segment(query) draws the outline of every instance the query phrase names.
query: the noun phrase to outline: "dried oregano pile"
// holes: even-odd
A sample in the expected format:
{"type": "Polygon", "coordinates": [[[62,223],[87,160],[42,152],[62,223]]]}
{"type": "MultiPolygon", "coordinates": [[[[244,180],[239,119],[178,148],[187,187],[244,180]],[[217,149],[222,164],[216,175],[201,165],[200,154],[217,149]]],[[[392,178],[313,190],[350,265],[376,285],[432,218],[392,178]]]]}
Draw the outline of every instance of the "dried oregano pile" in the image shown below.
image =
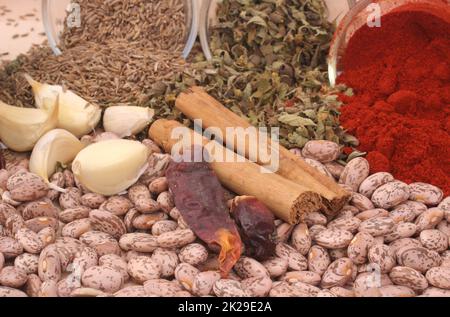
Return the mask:
{"type": "Polygon", "coordinates": [[[20,106],[33,106],[33,99],[28,85],[21,74],[26,71],[37,80],[57,84],[62,84],[88,100],[104,107],[126,102],[157,109],[157,118],[164,117],[183,119],[173,106],[179,92],[192,85],[204,86],[211,94],[235,112],[249,119],[252,124],[281,127],[281,142],[287,147],[302,147],[309,139],[327,139],[343,145],[355,145],[356,140],[342,131],[338,121],[340,103],[335,94],[344,88],[330,89],[327,85],[327,67],[326,58],[334,27],[326,18],[326,9],[323,0],[247,1],[226,0],[218,6],[216,24],[210,29],[210,42],[213,55],[212,61],[206,61],[201,53],[193,54],[187,64],[180,57],[186,32],[183,0],[159,1],[140,1],[134,0],[98,1],[76,0],[81,6],[82,28],[66,29],[62,37],[64,54],[56,58],[46,46],[35,47],[27,54],[6,65],[0,73],[0,100],[20,106]]]}
{"type": "Polygon", "coordinates": [[[239,1],[225,0],[217,9],[217,22],[211,30],[210,42],[214,57],[211,62],[204,61],[202,54],[194,57],[194,61],[173,87],[169,87],[171,93],[159,98],[151,98],[151,106],[156,107],[163,105],[164,113],[170,113],[173,101],[180,89],[195,84],[206,87],[209,93],[235,112],[246,117],[255,125],[264,125],[281,127],[281,142],[288,147],[302,147],[310,139],[326,139],[342,144],[351,145],[357,143],[354,138],[346,134],[340,129],[338,119],[340,103],[335,95],[337,91],[343,91],[342,86],[331,90],[327,85],[327,54],[334,27],[326,20],[326,8],[321,0],[293,1],[239,1]]]}

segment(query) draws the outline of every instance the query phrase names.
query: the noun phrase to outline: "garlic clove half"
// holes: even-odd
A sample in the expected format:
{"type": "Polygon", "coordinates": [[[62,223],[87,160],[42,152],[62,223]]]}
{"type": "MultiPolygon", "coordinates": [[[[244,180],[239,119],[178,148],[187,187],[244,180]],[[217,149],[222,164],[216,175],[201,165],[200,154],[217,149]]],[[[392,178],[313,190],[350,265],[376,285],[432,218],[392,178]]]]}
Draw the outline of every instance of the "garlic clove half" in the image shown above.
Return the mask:
{"type": "Polygon", "coordinates": [[[42,136],[36,144],[32,152],[29,163],[29,171],[40,176],[48,182],[48,178],[55,173],[58,164],[69,164],[84,147],[84,145],[72,134],[66,130],[58,129],[54,129],[42,136]]]}
{"type": "Polygon", "coordinates": [[[69,90],[65,90],[62,86],[56,85],[50,85],[43,83],[39,83],[26,73],[24,76],[31,86],[35,97],[36,105],[40,108],[45,108],[45,103],[42,101],[47,98],[50,99],[58,100],[59,113],[58,118],[58,128],[64,129],[72,133],[78,138],[89,133],[97,126],[101,118],[101,108],[97,105],[90,103],[69,90]]]}
{"type": "Polygon", "coordinates": [[[126,190],[138,180],[140,176],[144,173],[148,166],[147,160],[150,154],[148,148],[139,142],[130,140],[116,139],[95,143],[87,147],[78,153],[72,164],[72,170],[75,177],[81,184],[94,193],[110,196],[120,193],[126,190]]]}
{"type": "Polygon", "coordinates": [[[154,115],[154,110],[150,108],[131,106],[114,106],[106,109],[103,118],[103,125],[106,132],[113,132],[121,138],[135,135],[143,131],[145,127],[149,125],[154,115]]]}
{"type": "Polygon", "coordinates": [[[46,109],[24,108],[8,105],[0,101],[0,140],[10,149],[19,152],[24,152],[32,150],[34,146],[41,136],[57,126],[58,114],[57,100],[53,99],[44,98],[42,102],[46,109]]]}

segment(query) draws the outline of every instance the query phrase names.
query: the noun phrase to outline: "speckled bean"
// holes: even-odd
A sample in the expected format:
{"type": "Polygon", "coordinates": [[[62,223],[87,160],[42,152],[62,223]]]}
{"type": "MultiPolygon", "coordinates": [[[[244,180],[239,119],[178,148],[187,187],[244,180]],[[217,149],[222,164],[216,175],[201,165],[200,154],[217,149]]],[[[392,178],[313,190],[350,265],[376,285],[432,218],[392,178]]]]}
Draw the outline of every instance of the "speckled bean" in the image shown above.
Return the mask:
{"type": "Polygon", "coordinates": [[[450,268],[448,267],[444,267],[440,266],[442,267],[434,267],[430,269],[426,272],[426,278],[431,285],[442,289],[450,290],[450,268]]]}
{"type": "Polygon", "coordinates": [[[368,177],[369,173],[369,163],[365,158],[359,157],[350,161],[346,166],[340,177],[339,182],[340,184],[344,184],[351,187],[354,192],[356,192],[363,181],[368,177]]]}
{"type": "Polygon", "coordinates": [[[279,242],[287,242],[291,236],[294,228],[294,226],[290,224],[283,222],[283,223],[277,226],[275,230],[276,241],[279,242]]]}
{"type": "Polygon", "coordinates": [[[86,287],[102,291],[102,292],[111,293],[117,292],[123,285],[123,281],[122,274],[114,269],[107,266],[92,266],[85,271],[82,275],[82,285],[86,287]]]}
{"type": "Polygon", "coordinates": [[[270,276],[270,277],[275,278],[285,274],[288,268],[288,260],[277,257],[275,257],[270,259],[263,262],[262,263],[268,272],[270,276]]]}
{"type": "Polygon", "coordinates": [[[385,184],[377,188],[373,194],[371,198],[372,201],[376,207],[381,208],[388,209],[396,206],[408,200],[409,196],[409,186],[402,182],[398,181],[394,181],[385,184]]]}
{"type": "Polygon", "coordinates": [[[188,229],[182,229],[180,230],[172,231],[164,233],[156,237],[159,246],[165,248],[173,248],[182,247],[186,245],[195,241],[196,237],[192,230],[188,229]]]}
{"type": "Polygon", "coordinates": [[[37,233],[25,227],[21,228],[17,231],[15,236],[17,240],[22,246],[24,251],[35,254],[39,253],[44,247],[44,246],[42,242],[37,233]]]}
{"type": "Polygon", "coordinates": [[[228,279],[222,279],[216,282],[215,282],[213,286],[213,290],[214,294],[218,297],[248,297],[250,294],[244,290],[241,283],[237,281],[228,279]]]}
{"type": "Polygon", "coordinates": [[[355,215],[355,217],[362,221],[365,221],[374,218],[386,217],[389,216],[389,212],[387,210],[379,208],[374,209],[368,210],[367,210],[355,215]]]}
{"type": "Polygon", "coordinates": [[[199,296],[203,296],[210,295],[212,294],[213,286],[217,281],[221,279],[219,272],[215,271],[204,271],[206,272],[201,272],[196,275],[193,282],[192,291],[195,294],[199,296]]]}
{"type": "Polygon", "coordinates": [[[367,197],[367,198],[371,198],[372,194],[374,193],[376,189],[385,184],[394,181],[394,177],[389,173],[384,172],[380,172],[371,175],[366,178],[361,184],[359,188],[359,193],[367,197]]]}
{"type": "Polygon", "coordinates": [[[93,210],[89,213],[89,217],[93,230],[105,232],[109,234],[115,238],[118,239],[126,233],[125,225],[119,217],[114,215],[107,211],[99,210],[93,210]]]}
{"type": "Polygon", "coordinates": [[[0,253],[2,253],[5,259],[14,258],[19,255],[23,253],[23,248],[21,244],[16,240],[9,237],[0,237],[0,253]]]}
{"type": "Polygon", "coordinates": [[[327,227],[332,229],[336,229],[348,231],[352,233],[355,233],[358,229],[361,222],[362,221],[357,218],[352,216],[351,217],[339,218],[336,219],[330,222],[329,222],[327,227]]]}
{"type": "Polygon", "coordinates": [[[379,217],[375,218],[371,218],[362,222],[359,227],[359,231],[362,232],[366,232],[370,234],[375,237],[382,236],[388,234],[392,232],[395,226],[395,223],[393,219],[389,217],[379,217]]]}
{"type": "Polygon", "coordinates": [[[311,246],[312,242],[307,225],[303,223],[299,224],[293,229],[291,241],[292,245],[300,254],[305,255],[307,254],[311,246]]]}
{"type": "Polygon", "coordinates": [[[383,244],[375,244],[370,247],[368,251],[368,258],[370,263],[377,264],[381,271],[381,273],[389,273],[396,264],[396,260],[392,252],[388,246],[383,244]]]}
{"type": "Polygon", "coordinates": [[[375,242],[373,236],[366,232],[358,232],[355,236],[350,243],[347,250],[347,254],[350,259],[356,264],[362,264],[366,263],[369,249],[375,242]]]}
{"type": "Polygon", "coordinates": [[[136,184],[129,188],[128,192],[128,196],[131,201],[134,205],[136,209],[142,213],[151,213],[160,210],[161,206],[155,201],[151,197],[150,192],[146,186],[142,184],[136,184]]]}
{"type": "Polygon", "coordinates": [[[42,178],[35,174],[24,171],[16,173],[8,178],[7,185],[7,189],[10,195],[13,200],[21,202],[34,201],[46,196],[49,189],[47,184],[42,178]]]}
{"type": "Polygon", "coordinates": [[[397,261],[400,265],[409,267],[414,269],[420,272],[424,273],[431,268],[440,265],[441,261],[439,254],[435,251],[429,250],[425,248],[421,247],[412,247],[408,248],[402,248],[396,252],[397,256],[397,261]]]}
{"type": "Polygon", "coordinates": [[[254,277],[267,277],[270,275],[269,274],[265,267],[260,263],[254,259],[247,257],[241,257],[237,262],[234,267],[234,269],[239,276],[244,279],[254,277]]]}
{"type": "Polygon", "coordinates": [[[272,286],[272,280],[267,276],[263,276],[261,277],[253,277],[245,279],[241,281],[241,285],[243,289],[249,296],[254,297],[263,297],[267,296],[272,286]]]}
{"type": "Polygon", "coordinates": [[[177,253],[173,251],[160,248],[157,248],[153,253],[151,258],[155,261],[159,263],[161,268],[161,276],[164,277],[170,277],[174,275],[176,267],[178,266],[179,262],[177,253]]]}
{"type": "Polygon", "coordinates": [[[322,275],[326,270],[331,262],[331,260],[328,251],[324,248],[320,246],[316,245],[315,245],[310,248],[308,256],[308,270],[316,273],[320,275],[322,275]]]}
{"type": "Polygon", "coordinates": [[[429,229],[434,229],[437,225],[438,223],[442,221],[444,216],[444,212],[441,209],[437,208],[430,208],[424,212],[419,215],[416,220],[415,223],[419,232],[429,229]]]}
{"type": "Polygon", "coordinates": [[[92,209],[98,209],[106,200],[106,199],[103,195],[95,193],[87,193],[81,197],[81,203],[82,205],[92,209]]]}
{"type": "Polygon", "coordinates": [[[27,272],[24,270],[20,268],[13,266],[5,266],[0,272],[0,285],[8,287],[17,288],[19,288],[23,286],[27,281],[27,272]]]}
{"type": "Polygon", "coordinates": [[[353,234],[351,232],[334,228],[329,228],[322,231],[317,234],[314,238],[317,244],[326,248],[335,249],[347,247],[353,238],[353,234]]]}
{"type": "Polygon", "coordinates": [[[302,157],[313,159],[325,163],[335,161],[338,157],[340,153],[340,149],[338,144],[334,142],[322,140],[311,140],[313,141],[308,141],[305,145],[302,150],[302,157]]]}
{"type": "Polygon", "coordinates": [[[395,285],[405,286],[418,291],[426,289],[428,285],[427,279],[418,271],[412,268],[403,266],[398,266],[393,268],[389,275],[390,278],[395,285]]]}
{"type": "Polygon", "coordinates": [[[206,261],[208,257],[208,252],[206,248],[202,245],[197,243],[191,243],[193,244],[189,244],[181,249],[179,254],[179,258],[181,262],[183,262],[196,266],[206,261]]]}
{"type": "Polygon", "coordinates": [[[177,282],[165,280],[163,279],[151,279],[144,282],[144,289],[147,295],[154,295],[164,297],[173,297],[175,296],[177,292],[183,291],[182,287],[177,282]]]}
{"type": "Polygon", "coordinates": [[[170,220],[161,220],[159,221],[158,221],[153,225],[151,229],[152,235],[157,236],[158,236],[164,233],[176,230],[177,226],[178,226],[177,222],[170,220]]]}
{"type": "Polygon", "coordinates": [[[188,291],[192,291],[193,286],[195,278],[200,272],[198,269],[191,265],[186,263],[180,263],[176,268],[174,274],[177,281],[188,291]]]}
{"type": "Polygon", "coordinates": [[[353,193],[352,196],[350,203],[353,206],[357,208],[361,211],[370,210],[375,208],[374,205],[370,199],[363,195],[358,193],[353,193]]]}
{"type": "Polygon", "coordinates": [[[420,233],[419,240],[425,248],[438,252],[442,252],[446,250],[448,250],[449,244],[448,238],[445,234],[438,230],[434,229],[427,229],[429,230],[425,230],[420,233]]]}
{"type": "Polygon", "coordinates": [[[79,188],[73,187],[68,187],[70,188],[66,188],[66,192],[62,193],[59,198],[59,202],[62,209],[68,209],[77,207],[81,205],[81,200],[82,192],[79,188]]]}
{"type": "Polygon", "coordinates": [[[291,283],[294,282],[298,281],[304,283],[312,285],[317,286],[320,284],[321,280],[321,275],[315,272],[307,271],[290,271],[292,272],[288,272],[279,280],[283,280],[291,283]]]}
{"type": "Polygon", "coordinates": [[[156,222],[163,220],[166,220],[168,216],[163,212],[153,212],[155,213],[147,214],[140,214],[135,216],[132,221],[132,224],[135,229],[144,230],[150,230],[156,222]]]}
{"type": "Polygon", "coordinates": [[[99,209],[108,211],[117,216],[122,216],[126,214],[133,206],[133,203],[127,198],[123,196],[111,196],[103,203],[102,204],[99,209]]]}
{"type": "Polygon", "coordinates": [[[348,258],[341,258],[331,263],[323,275],[321,285],[324,288],[330,288],[336,286],[344,286],[347,282],[351,280],[353,272],[353,265],[352,261],[348,258]]]}
{"type": "Polygon", "coordinates": [[[23,253],[15,258],[14,262],[14,266],[21,269],[27,273],[25,274],[34,274],[38,272],[38,266],[39,256],[35,254],[27,253],[23,253]]]}
{"type": "Polygon", "coordinates": [[[284,243],[278,243],[276,246],[275,253],[278,257],[282,258],[288,261],[288,267],[293,270],[300,271],[306,270],[307,266],[307,259],[295,249],[289,245],[284,243]]]}
{"type": "Polygon", "coordinates": [[[437,187],[426,183],[417,182],[409,184],[409,188],[410,194],[409,199],[413,201],[418,201],[430,206],[436,206],[442,201],[443,197],[443,191],[437,187]]]}
{"type": "Polygon", "coordinates": [[[384,241],[388,243],[389,243],[398,239],[402,238],[406,238],[414,236],[417,231],[417,226],[413,223],[407,222],[403,222],[396,225],[391,233],[384,236],[384,241]]]}

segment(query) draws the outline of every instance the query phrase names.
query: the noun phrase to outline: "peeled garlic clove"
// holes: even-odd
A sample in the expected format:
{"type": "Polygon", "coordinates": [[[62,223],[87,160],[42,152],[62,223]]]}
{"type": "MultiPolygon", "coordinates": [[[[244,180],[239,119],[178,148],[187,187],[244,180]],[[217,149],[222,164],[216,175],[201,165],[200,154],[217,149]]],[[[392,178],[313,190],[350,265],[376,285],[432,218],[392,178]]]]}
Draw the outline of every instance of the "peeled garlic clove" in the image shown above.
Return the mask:
{"type": "Polygon", "coordinates": [[[95,128],[99,122],[101,117],[101,110],[99,106],[88,102],[71,91],[63,89],[63,87],[58,85],[49,85],[35,81],[32,77],[27,74],[24,75],[32,88],[35,98],[36,105],[40,108],[45,108],[45,103],[42,101],[46,98],[58,99],[59,114],[58,117],[58,128],[64,129],[79,137],[87,134],[95,128]]]}
{"type": "Polygon", "coordinates": [[[50,130],[55,128],[57,124],[58,114],[57,101],[53,99],[44,99],[43,103],[46,109],[22,108],[8,105],[0,101],[0,138],[5,145],[10,149],[19,152],[25,152],[31,150],[41,136],[50,130]]]}
{"type": "Polygon", "coordinates": [[[114,106],[106,109],[104,114],[103,121],[103,125],[106,132],[113,132],[121,138],[131,136],[141,132],[150,122],[154,115],[154,110],[150,108],[131,106],[114,106]]]}
{"type": "Polygon", "coordinates": [[[84,147],[84,145],[71,133],[65,130],[60,129],[56,129],[48,132],[39,139],[32,152],[29,163],[30,172],[34,173],[40,176],[48,182],[48,178],[55,173],[58,164],[69,164],[84,147]]]}
{"type": "Polygon", "coordinates": [[[146,146],[136,141],[118,139],[100,142],[90,145],[78,153],[72,164],[72,170],[75,177],[81,184],[94,193],[102,194],[106,196],[111,196],[123,192],[136,182],[146,169],[148,165],[147,160],[150,153],[146,146]]]}

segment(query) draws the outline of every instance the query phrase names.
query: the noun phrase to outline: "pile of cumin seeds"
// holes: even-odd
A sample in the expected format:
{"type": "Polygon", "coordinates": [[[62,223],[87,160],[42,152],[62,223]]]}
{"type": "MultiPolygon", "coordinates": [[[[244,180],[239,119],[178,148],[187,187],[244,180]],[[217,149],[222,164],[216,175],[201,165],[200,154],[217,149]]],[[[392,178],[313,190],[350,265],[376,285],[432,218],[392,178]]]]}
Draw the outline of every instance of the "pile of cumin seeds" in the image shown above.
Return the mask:
{"type": "Polygon", "coordinates": [[[97,43],[106,43],[110,40],[124,39],[131,41],[141,41],[145,42],[147,47],[165,50],[182,50],[186,36],[186,27],[185,0],[74,0],[71,2],[80,4],[81,28],[66,28],[62,36],[63,44],[63,48],[70,48],[89,41],[93,41],[97,43]]]}
{"type": "Polygon", "coordinates": [[[188,64],[180,56],[185,43],[186,30],[184,0],[148,0],[144,1],[130,0],[115,0],[97,1],[76,0],[81,9],[82,24],[80,28],[66,28],[62,34],[63,52],[62,56],[54,56],[46,44],[32,47],[28,53],[20,56],[12,62],[4,63],[0,69],[0,100],[13,105],[24,107],[32,107],[34,102],[30,87],[23,77],[23,73],[28,73],[37,80],[51,84],[60,84],[72,90],[87,100],[105,107],[120,103],[133,104],[144,106],[154,94],[163,94],[167,83],[173,82],[173,78],[184,72],[188,64]],[[131,38],[128,34],[141,34],[131,38]],[[158,29],[164,30],[161,34],[158,29]]]}

